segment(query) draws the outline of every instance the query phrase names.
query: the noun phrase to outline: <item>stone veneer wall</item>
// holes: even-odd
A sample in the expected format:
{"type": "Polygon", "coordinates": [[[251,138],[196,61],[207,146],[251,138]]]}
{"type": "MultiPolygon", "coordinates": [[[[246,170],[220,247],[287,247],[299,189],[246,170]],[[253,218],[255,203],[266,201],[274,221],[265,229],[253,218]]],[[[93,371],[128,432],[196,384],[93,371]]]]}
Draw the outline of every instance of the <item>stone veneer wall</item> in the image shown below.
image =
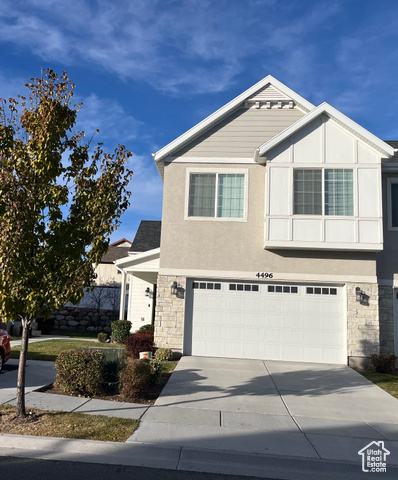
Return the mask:
{"type": "Polygon", "coordinates": [[[155,320],[155,346],[161,348],[171,348],[174,352],[183,353],[183,338],[185,306],[186,277],[182,276],[176,276],[158,275],[155,320]],[[181,285],[181,290],[177,296],[171,294],[171,285],[175,281],[181,285]]]}
{"type": "Polygon", "coordinates": [[[65,307],[54,312],[50,317],[54,322],[54,329],[57,330],[86,331],[111,332],[111,323],[119,318],[119,310],[100,310],[99,316],[97,309],[82,308],[74,307],[65,307]]]}
{"type": "Polygon", "coordinates": [[[394,290],[392,286],[381,286],[379,288],[379,307],[380,329],[380,353],[394,353],[394,311],[393,307],[394,297],[394,290]]]}
{"type": "MultiPolygon", "coordinates": [[[[373,353],[380,353],[380,335],[379,312],[379,288],[378,284],[353,284],[351,283],[347,285],[347,351],[348,357],[368,357],[373,353]],[[362,304],[356,300],[356,290],[357,286],[361,289],[367,297],[367,304],[362,304]]],[[[350,364],[354,362],[350,361],[350,364]]]]}

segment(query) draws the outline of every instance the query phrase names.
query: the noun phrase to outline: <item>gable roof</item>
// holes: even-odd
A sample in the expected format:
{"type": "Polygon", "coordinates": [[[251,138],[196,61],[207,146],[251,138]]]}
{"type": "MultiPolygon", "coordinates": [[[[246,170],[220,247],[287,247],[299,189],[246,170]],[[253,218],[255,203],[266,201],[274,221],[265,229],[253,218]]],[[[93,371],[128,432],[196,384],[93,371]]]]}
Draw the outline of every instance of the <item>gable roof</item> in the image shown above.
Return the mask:
{"type": "Polygon", "coordinates": [[[315,108],[315,106],[286,86],[270,75],[268,75],[257,83],[235,98],[199,123],[170,143],[152,155],[156,164],[162,161],[171,155],[177,150],[213,126],[242,105],[246,101],[250,99],[255,101],[254,96],[271,87],[270,91],[272,95],[277,95],[277,90],[281,98],[285,96],[293,100],[299,108],[307,112],[315,108]]]}
{"type": "Polygon", "coordinates": [[[101,264],[111,264],[115,262],[117,260],[128,256],[130,247],[119,247],[116,245],[112,245],[114,246],[109,246],[107,251],[102,257],[100,261],[101,264]]]}
{"type": "Polygon", "coordinates": [[[256,162],[263,163],[263,159],[260,158],[265,156],[269,151],[321,115],[325,114],[347,129],[355,134],[367,143],[387,157],[392,157],[394,154],[394,148],[390,145],[380,139],[336,109],[327,103],[324,102],[270,140],[263,144],[256,150],[254,159],[256,162]]]}
{"type": "Polygon", "coordinates": [[[132,242],[124,238],[121,239],[109,245],[109,247],[118,246],[124,243],[128,243],[130,246],[132,243],[132,242]]]}
{"type": "Polygon", "coordinates": [[[161,229],[161,221],[150,221],[142,220],[139,226],[136,234],[132,244],[129,250],[130,253],[144,252],[155,249],[160,247],[161,229]]]}

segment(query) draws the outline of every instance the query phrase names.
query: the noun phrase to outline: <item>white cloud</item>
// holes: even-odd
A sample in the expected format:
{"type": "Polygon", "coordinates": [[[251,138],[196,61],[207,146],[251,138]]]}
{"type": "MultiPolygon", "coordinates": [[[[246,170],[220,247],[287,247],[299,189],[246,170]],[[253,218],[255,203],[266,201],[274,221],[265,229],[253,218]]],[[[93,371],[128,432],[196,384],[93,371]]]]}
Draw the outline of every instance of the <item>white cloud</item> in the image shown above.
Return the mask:
{"type": "MultiPolygon", "coordinates": [[[[98,0],[90,3],[80,0],[70,0],[66,3],[51,0],[30,2],[29,9],[23,0],[3,0],[0,10],[0,41],[19,45],[45,60],[62,62],[67,65],[90,63],[117,74],[121,78],[145,81],[157,89],[172,92],[182,91],[199,93],[206,92],[218,92],[228,88],[243,68],[242,61],[260,49],[253,36],[260,19],[247,14],[245,6],[238,2],[234,2],[234,9],[229,9],[230,2],[223,0],[216,2],[206,0],[185,2],[152,0],[121,0],[117,2],[98,0]]],[[[249,6],[259,11],[274,5],[275,0],[264,0],[260,2],[253,2],[249,6]]]]}
{"type": "Polygon", "coordinates": [[[74,99],[79,103],[82,100],[83,106],[78,114],[78,118],[77,129],[84,130],[87,136],[90,137],[95,133],[96,129],[100,130],[100,134],[95,138],[105,143],[110,139],[114,140],[127,146],[133,140],[141,133],[144,128],[144,123],[129,115],[119,103],[116,99],[100,98],[92,92],[89,96],[82,99],[78,97],[74,99]]]}

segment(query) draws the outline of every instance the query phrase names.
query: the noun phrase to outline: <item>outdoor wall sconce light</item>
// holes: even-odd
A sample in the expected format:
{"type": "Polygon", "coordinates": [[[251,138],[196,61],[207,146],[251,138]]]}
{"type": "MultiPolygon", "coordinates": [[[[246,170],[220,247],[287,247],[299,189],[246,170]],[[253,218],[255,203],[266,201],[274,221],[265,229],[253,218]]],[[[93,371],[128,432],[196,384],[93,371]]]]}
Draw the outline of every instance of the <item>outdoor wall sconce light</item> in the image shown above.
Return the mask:
{"type": "Polygon", "coordinates": [[[366,292],[362,291],[359,287],[356,287],[356,301],[363,305],[365,304],[369,304],[367,302],[368,297],[369,298],[365,293],[366,292]]]}
{"type": "Polygon", "coordinates": [[[181,289],[181,285],[179,284],[175,281],[174,281],[171,287],[171,294],[173,295],[177,295],[180,289],[181,289]]]}
{"type": "Polygon", "coordinates": [[[145,291],[145,296],[151,298],[153,297],[153,292],[148,286],[145,291]]]}

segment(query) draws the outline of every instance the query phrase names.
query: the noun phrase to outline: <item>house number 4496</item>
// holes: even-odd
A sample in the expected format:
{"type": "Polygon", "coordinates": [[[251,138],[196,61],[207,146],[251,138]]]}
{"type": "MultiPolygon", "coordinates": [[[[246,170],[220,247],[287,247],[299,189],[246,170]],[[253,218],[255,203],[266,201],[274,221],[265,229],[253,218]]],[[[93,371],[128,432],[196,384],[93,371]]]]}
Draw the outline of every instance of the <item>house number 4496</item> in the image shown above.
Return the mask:
{"type": "Polygon", "coordinates": [[[273,277],[273,273],[265,272],[261,272],[260,274],[260,272],[256,274],[256,277],[259,278],[268,278],[272,279],[273,277]]]}

